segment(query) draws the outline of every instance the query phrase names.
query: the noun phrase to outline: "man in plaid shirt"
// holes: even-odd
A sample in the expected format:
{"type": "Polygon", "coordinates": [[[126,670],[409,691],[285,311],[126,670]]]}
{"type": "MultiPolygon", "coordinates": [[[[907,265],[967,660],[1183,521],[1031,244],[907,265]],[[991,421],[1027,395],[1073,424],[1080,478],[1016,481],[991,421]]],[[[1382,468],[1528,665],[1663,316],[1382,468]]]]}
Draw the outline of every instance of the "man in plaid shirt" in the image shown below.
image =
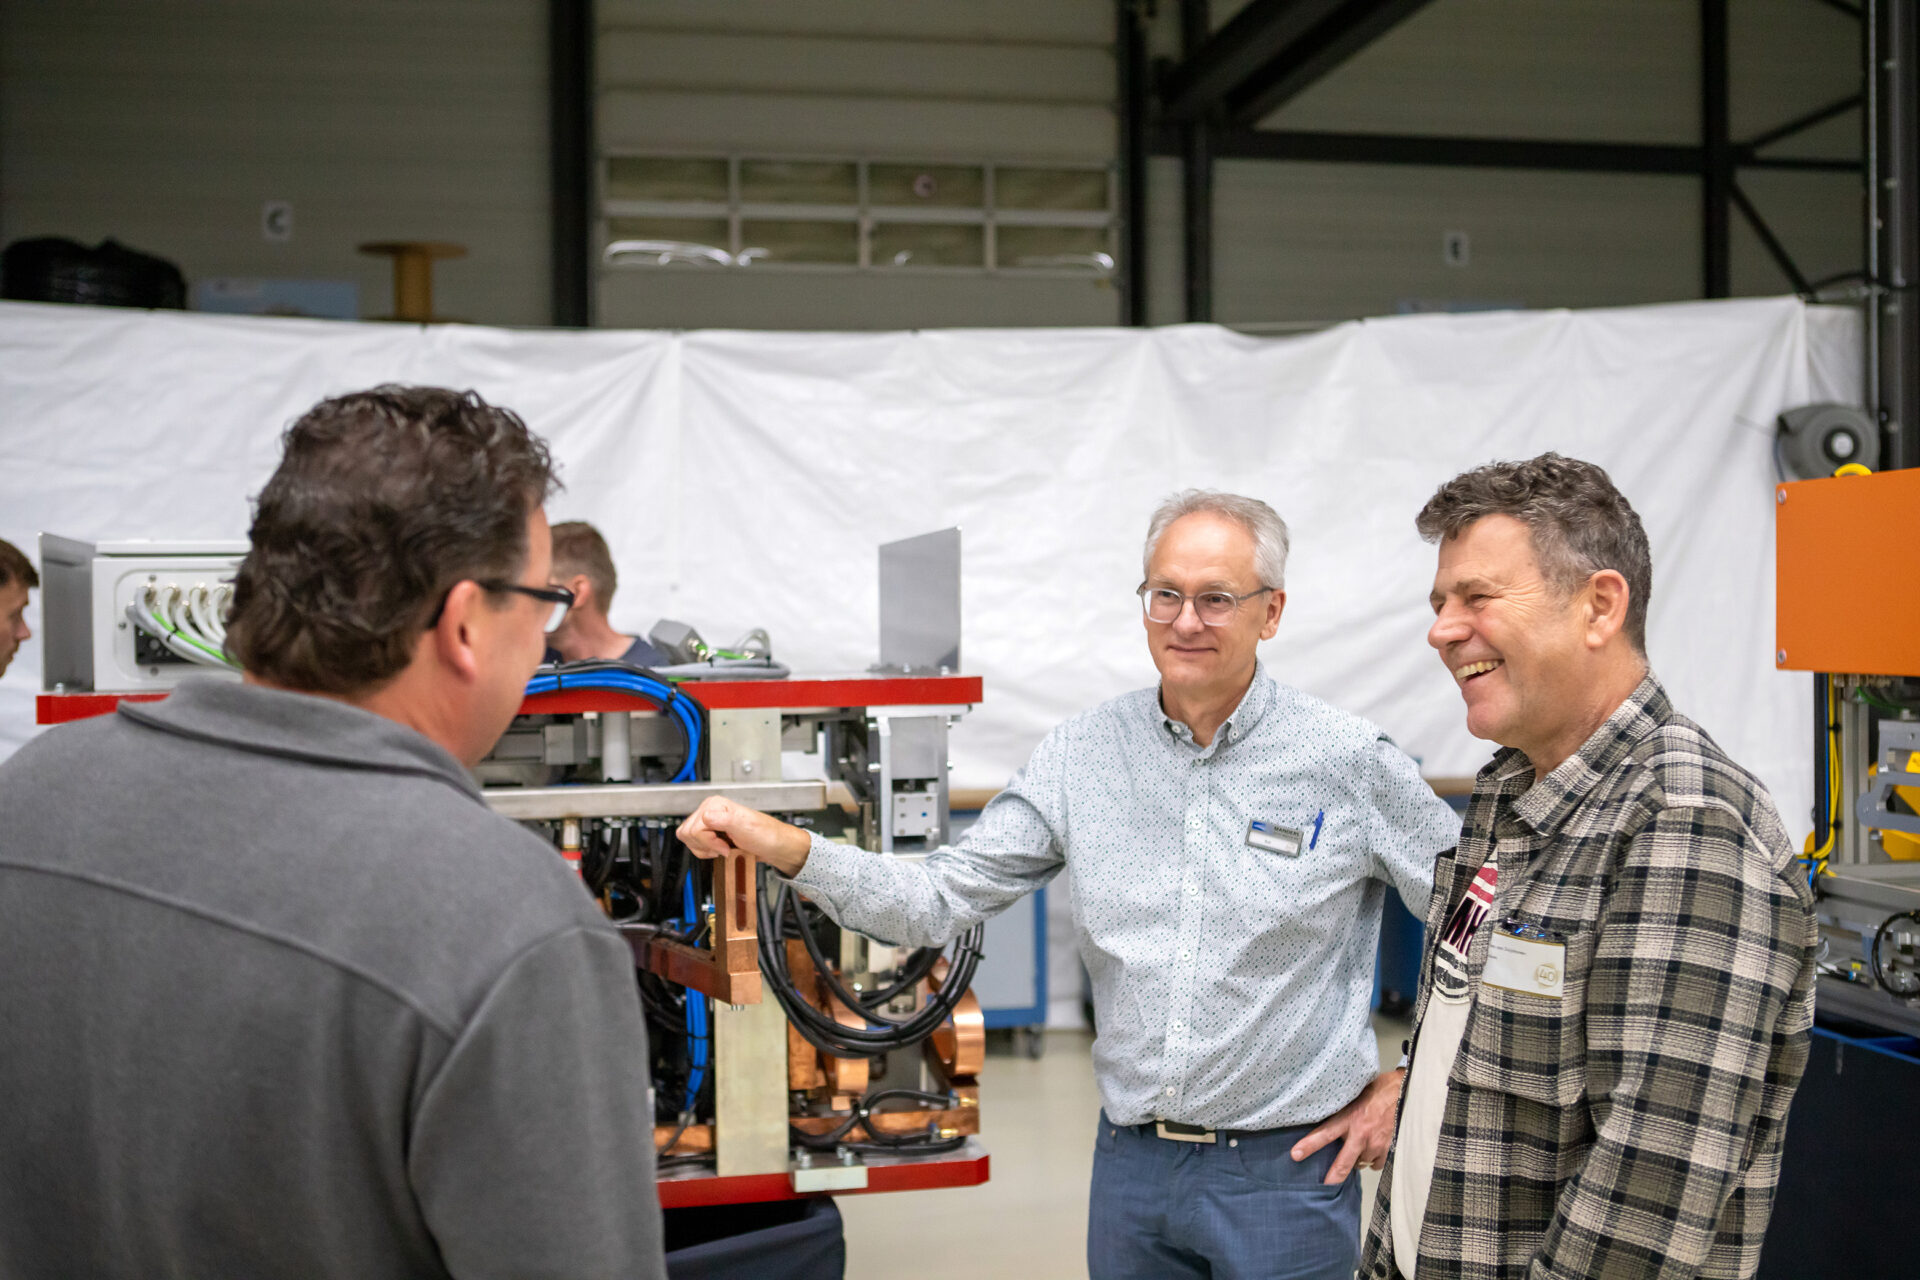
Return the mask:
{"type": "Polygon", "coordinates": [[[1458,849],[1439,857],[1401,1117],[1359,1271],[1365,1279],[1747,1277],[1754,1275],[1779,1173],[1787,1109],[1807,1061],[1816,938],[1811,898],[1767,790],[1674,707],[1646,663],[1644,635],[1652,565],[1640,520],[1600,467],[1549,453],[1526,462],[1490,464],[1443,484],[1417,518],[1420,533],[1440,546],[1429,638],[1461,688],[1471,732],[1503,745],[1477,777],[1458,849]]]}

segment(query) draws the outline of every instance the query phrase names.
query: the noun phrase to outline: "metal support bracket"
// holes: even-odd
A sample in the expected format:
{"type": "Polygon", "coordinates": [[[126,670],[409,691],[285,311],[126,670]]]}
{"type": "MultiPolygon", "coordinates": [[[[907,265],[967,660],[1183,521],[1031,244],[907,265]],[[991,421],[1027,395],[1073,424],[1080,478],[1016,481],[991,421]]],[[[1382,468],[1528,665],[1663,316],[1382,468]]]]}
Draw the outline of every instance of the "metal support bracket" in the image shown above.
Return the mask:
{"type": "Polygon", "coordinates": [[[1920,834],[1920,815],[1893,813],[1888,805],[1895,787],[1920,787],[1920,772],[1910,771],[1907,765],[1913,753],[1920,750],[1920,723],[1882,720],[1879,724],[1881,755],[1878,772],[1868,787],[1855,801],[1855,819],[1864,828],[1920,834]]]}
{"type": "Polygon", "coordinates": [[[758,957],[757,889],[753,859],[745,853],[733,852],[713,860],[713,936],[711,949],[702,948],[646,930],[622,928],[638,965],[668,980],[734,1006],[758,1004],[764,995],[758,957]]]}

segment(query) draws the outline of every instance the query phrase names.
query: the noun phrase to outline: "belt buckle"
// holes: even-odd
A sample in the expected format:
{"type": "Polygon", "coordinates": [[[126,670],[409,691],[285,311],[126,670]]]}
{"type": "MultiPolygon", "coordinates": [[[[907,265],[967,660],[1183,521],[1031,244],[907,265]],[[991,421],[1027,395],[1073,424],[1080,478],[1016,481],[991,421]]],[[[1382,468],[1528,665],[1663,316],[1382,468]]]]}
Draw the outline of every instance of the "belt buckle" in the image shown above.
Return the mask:
{"type": "Polygon", "coordinates": [[[1195,1143],[1216,1144],[1218,1139],[1214,1130],[1197,1126],[1162,1120],[1156,1120],[1156,1132],[1161,1139],[1195,1143]]]}

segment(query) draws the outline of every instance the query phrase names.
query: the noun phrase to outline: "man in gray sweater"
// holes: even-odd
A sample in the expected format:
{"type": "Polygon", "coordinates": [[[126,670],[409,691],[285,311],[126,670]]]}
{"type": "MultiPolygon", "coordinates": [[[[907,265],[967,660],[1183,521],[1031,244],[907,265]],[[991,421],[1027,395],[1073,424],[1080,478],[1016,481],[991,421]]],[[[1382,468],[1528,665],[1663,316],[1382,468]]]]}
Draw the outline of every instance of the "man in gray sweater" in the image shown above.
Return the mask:
{"type": "Polygon", "coordinates": [[[507,727],[566,597],[549,586],[548,451],[513,414],[454,391],[385,387],[320,403],[289,430],[282,464],[260,496],[228,634],[246,681],[192,680],[165,699],[42,735],[0,768],[0,1276],[31,1277],[661,1277],[664,1273],[652,1151],[646,1041],[627,949],[553,849],[487,810],[466,771],[507,727]]]}

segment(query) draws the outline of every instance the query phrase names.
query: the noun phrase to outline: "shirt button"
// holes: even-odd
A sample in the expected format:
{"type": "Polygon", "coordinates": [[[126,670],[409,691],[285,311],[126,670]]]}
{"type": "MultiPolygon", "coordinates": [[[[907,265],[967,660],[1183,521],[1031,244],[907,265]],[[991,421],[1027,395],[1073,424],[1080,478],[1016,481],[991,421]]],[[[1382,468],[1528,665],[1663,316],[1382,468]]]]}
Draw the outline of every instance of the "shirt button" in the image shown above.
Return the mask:
{"type": "Polygon", "coordinates": [[[1190,882],[1186,886],[1185,892],[1190,896],[1199,894],[1198,885],[1190,882]]]}
{"type": "Polygon", "coordinates": [[[1185,960],[1189,958],[1189,952],[1185,949],[1181,949],[1178,953],[1178,959],[1185,960]]]}
{"type": "Polygon", "coordinates": [[[1172,1096],[1175,1092],[1174,1086],[1167,1086],[1163,1092],[1168,1096],[1172,1096]]]}

